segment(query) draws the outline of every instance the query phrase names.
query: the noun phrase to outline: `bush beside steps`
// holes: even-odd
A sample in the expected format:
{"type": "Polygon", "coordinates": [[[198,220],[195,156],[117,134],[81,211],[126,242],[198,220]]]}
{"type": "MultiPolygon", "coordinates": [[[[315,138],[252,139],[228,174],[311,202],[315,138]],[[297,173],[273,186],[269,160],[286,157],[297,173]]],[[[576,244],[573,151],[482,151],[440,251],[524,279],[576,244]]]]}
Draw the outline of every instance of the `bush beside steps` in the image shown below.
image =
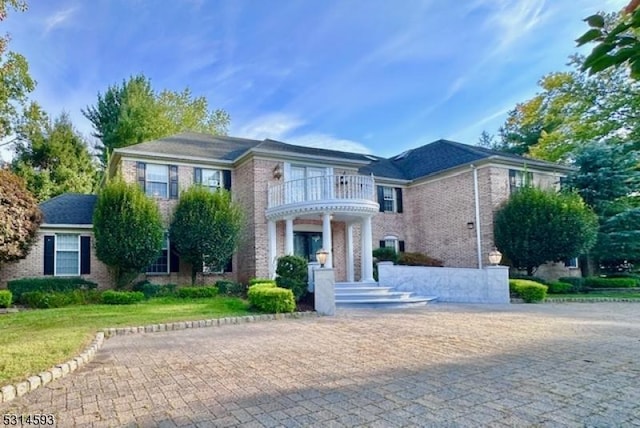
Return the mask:
{"type": "Polygon", "coordinates": [[[281,288],[269,283],[265,284],[257,284],[250,287],[248,293],[248,298],[251,305],[262,311],[270,313],[287,313],[294,312],[296,305],[293,290],[281,288]]]}
{"type": "Polygon", "coordinates": [[[514,279],[509,279],[509,288],[511,293],[517,297],[522,298],[525,303],[534,303],[543,301],[546,297],[548,286],[530,280],[514,279]]]}

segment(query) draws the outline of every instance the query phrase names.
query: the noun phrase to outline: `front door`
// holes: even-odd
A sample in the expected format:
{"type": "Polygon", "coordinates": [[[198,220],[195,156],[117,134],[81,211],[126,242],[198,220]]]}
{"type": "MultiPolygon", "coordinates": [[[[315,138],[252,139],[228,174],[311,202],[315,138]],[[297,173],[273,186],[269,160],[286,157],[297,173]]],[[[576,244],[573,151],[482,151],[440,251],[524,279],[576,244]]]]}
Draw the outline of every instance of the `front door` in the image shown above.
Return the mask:
{"type": "Polygon", "coordinates": [[[316,252],[322,248],[322,232],[294,232],[294,255],[305,258],[308,262],[316,261],[316,252]]]}

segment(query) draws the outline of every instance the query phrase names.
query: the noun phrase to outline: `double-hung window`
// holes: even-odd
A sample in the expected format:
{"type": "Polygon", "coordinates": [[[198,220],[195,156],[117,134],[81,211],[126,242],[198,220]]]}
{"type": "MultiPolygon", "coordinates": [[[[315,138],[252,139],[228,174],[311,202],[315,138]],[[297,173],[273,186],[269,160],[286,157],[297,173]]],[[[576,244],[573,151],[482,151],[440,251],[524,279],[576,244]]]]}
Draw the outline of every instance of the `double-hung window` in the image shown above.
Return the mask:
{"type": "Polygon", "coordinates": [[[148,196],[163,198],[168,198],[169,176],[169,169],[167,165],[151,164],[146,164],[146,174],[145,191],[148,196]]]}
{"type": "Polygon", "coordinates": [[[510,193],[514,193],[521,188],[532,185],[533,183],[533,176],[532,172],[528,171],[517,170],[509,169],[509,177],[510,193]]]}
{"type": "Polygon", "coordinates": [[[163,244],[161,252],[159,256],[154,263],[148,266],[147,273],[163,273],[169,273],[169,245],[168,234],[165,233],[163,244]]]}
{"type": "Polygon", "coordinates": [[[208,187],[210,191],[214,192],[222,186],[222,181],[221,172],[218,170],[206,169],[202,169],[202,179],[201,184],[206,187],[208,187]]]}
{"type": "Polygon", "coordinates": [[[378,186],[378,200],[379,208],[380,212],[401,213],[403,212],[402,192],[402,188],[396,188],[389,186],[378,186]]]}
{"type": "Polygon", "coordinates": [[[57,234],[55,242],[55,276],[75,276],[80,274],[80,237],[76,234],[57,234]]]}

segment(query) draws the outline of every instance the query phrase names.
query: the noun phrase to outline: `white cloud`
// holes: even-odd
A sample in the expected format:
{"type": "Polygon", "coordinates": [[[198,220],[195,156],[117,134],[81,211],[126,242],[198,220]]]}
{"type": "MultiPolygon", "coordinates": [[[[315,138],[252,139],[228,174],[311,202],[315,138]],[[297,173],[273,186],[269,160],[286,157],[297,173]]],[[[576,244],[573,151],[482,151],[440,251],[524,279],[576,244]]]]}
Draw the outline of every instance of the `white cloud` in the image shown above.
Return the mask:
{"type": "Polygon", "coordinates": [[[62,26],[73,16],[77,9],[76,7],[71,7],[64,10],[59,11],[52,16],[47,18],[45,21],[44,30],[45,34],[57,28],[62,26]]]}
{"type": "Polygon", "coordinates": [[[356,141],[337,137],[326,133],[312,132],[300,132],[300,128],[304,126],[307,122],[296,116],[284,113],[271,113],[252,120],[247,123],[237,127],[232,126],[232,134],[240,137],[258,139],[272,139],[281,141],[286,143],[310,147],[329,149],[357,153],[370,153],[370,150],[364,145],[356,141]]]}

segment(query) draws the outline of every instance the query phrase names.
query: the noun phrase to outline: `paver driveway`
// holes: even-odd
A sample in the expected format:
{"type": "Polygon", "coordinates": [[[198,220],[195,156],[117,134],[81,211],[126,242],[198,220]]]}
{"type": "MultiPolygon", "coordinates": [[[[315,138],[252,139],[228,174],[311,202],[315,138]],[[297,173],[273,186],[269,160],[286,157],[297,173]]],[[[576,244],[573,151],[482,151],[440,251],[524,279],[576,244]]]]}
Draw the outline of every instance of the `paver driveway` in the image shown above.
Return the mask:
{"type": "Polygon", "coordinates": [[[381,426],[640,426],[640,304],[609,303],[561,304],[499,306],[437,305],[406,311],[349,311],[334,317],[295,319],[116,337],[108,340],[93,362],[66,378],[54,382],[19,399],[0,406],[0,413],[56,413],[59,426],[381,426]]]}

